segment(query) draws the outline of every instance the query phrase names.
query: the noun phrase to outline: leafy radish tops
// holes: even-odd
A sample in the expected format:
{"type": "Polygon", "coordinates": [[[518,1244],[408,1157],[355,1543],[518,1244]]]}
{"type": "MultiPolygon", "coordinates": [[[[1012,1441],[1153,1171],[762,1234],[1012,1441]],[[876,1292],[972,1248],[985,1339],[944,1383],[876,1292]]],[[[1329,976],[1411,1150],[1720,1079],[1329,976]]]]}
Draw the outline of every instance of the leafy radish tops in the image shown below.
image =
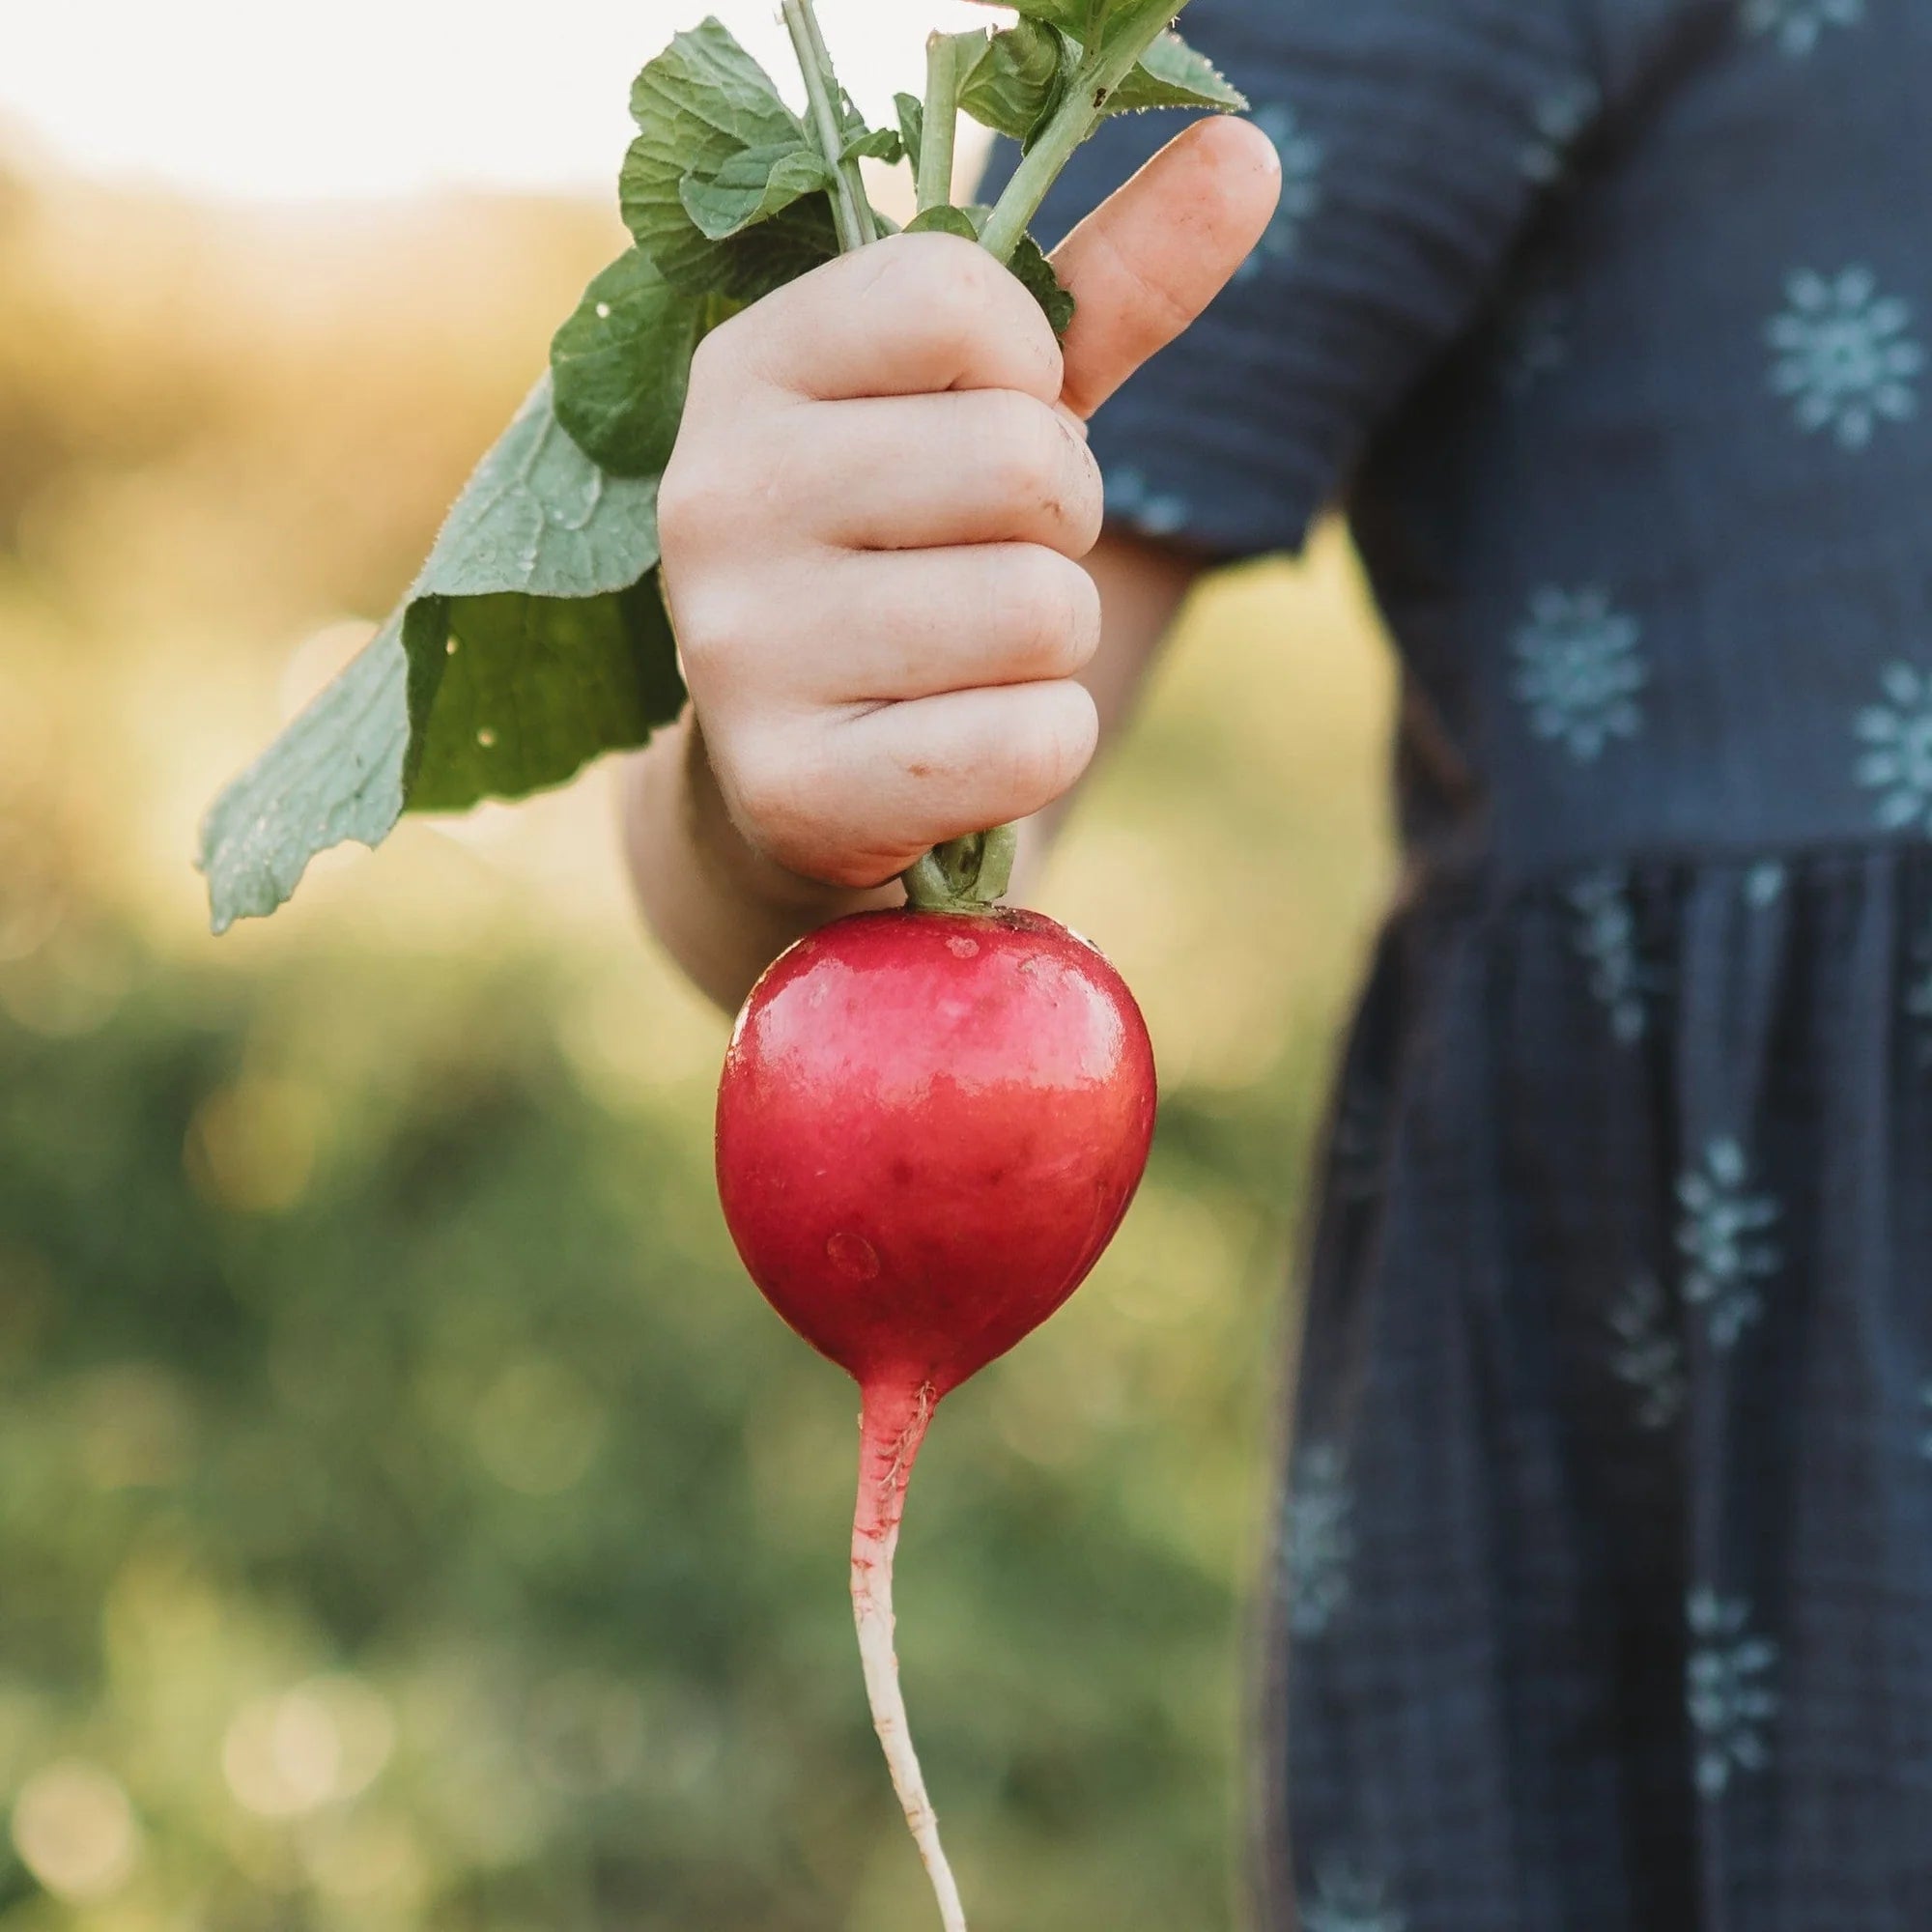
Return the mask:
{"type": "Polygon", "coordinates": [[[1177,0],[1020,0],[1018,24],[1003,32],[934,38],[926,100],[901,95],[895,128],[868,128],[834,76],[808,0],[786,5],[808,84],[808,112],[796,114],[758,66],[715,18],[678,37],[637,76],[630,102],[639,130],[621,168],[619,200],[636,245],[596,278],[553,343],[552,368],[465,487],[415,583],[365,650],[212,806],[199,852],[215,929],[272,912],[294,893],[311,857],[346,839],[378,845],[406,810],[460,810],[487,798],[516,799],[563,781],[603,752],[639,746],[682,707],[675,649],[657,586],[656,483],[675,438],[691,355],[700,335],[738,307],[885,230],[859,180],[858,157],[908,160],[921,184],[921,222],[974,234],[1019,272],[1062,327],[1072,311],[1024,229],[1066,157],[1107,113],[1152,106],[1232,109],[1245,105],[1208,64],[1166,30],[1177,0]],[[995,211],[948,210],[956,111],[1026,141],[1029,153],[995,211]]]}

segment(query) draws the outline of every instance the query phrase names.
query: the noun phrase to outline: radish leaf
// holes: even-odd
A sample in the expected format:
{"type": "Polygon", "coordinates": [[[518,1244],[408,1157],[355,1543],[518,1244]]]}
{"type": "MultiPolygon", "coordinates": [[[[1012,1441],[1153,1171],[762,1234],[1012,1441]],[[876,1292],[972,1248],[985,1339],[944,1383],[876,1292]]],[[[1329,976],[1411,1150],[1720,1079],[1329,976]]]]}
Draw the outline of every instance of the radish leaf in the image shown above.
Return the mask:
{"type": "Polygon", "coordinates": [[[895,95],[895,102],[904,155],[916,176],[920,168],[923,146],[923,104],[917,96],[901,92],[895,95]]]}
{"type": "MultiPolygon", "coordinates": [[[[966,113],[995,131],[1030,146],[1075,80],[1084,55],[1080,43],[1059,30],[1023,17],[1017,26],[995,35],[968,75],[959,102],[966,113]]],[[[1101,116],[1157,108],[1240,111],[1248,104],[1208,61],[1171,32],[1163,32],[1101,105],[1101,116]]]]}
{"type": "Polygon", "coordinates": [[[907,226],[906,233],[942,233],[955,236],[969,242],[977,242],[988,211],[982,207],[970,210],[941,204],[917,213],[907,226]]]}
{"type": "Polygon", "coordinates": [[[632,91],[632,112],[639,128],[620,172],[620,211],[640,250],[668,283],[697,293],[721,293],[749,301],[837,254],[838,244],[829,208],[806,184],[789,191],[796,175],[786,156],[818,156],[804,125],[784,103],[764,71],[715,17],[679,36],[639,72],[632,91]],[[725,226],[726,240],[714,239],[695,215],[687,192],[725,226]],[[786,177],[775,190],[770,182],[775,170],[786,177]],[[727,207],[745,217],[733,224],[727,207]]]}
{"type": "Polygon", "coordinates": [[[585,456],[556,423],[548,377],[537,383],[508,428],[471,474],[445,522],[412,595],[485,595],[513,590],[539,596],[579,597],[625,589],[657,562],[656,480],[611,477],[585,456]]]}
{"type": "Polygon", "coordinates": [[[349,838],[378,844],[405,809],[455,809],[491,794],[513,796],[560,781],[602,752],[639,744],[682,703],[669,627],[656,589],[656,479],[612,477],[592,463],[557,425],[546,378],[469,480],[410,595],[372,643],[217,799],[204,825],[201,857],[215,929],[272,911],[293,893],[312,856],[349,838]]]}
{"type": "MultiPolygon", "coordinates": [[[[1099,117],[1138,107],[1232,108],[1243,103],[1211,66],[1166,30],[1178,0],[1015,0],[1018,27],[952,37],[952,51],[928,69],[928,93],[948,113],[943,131],[918,98],[898,96],[896,128],[870,129],[834,74],[807,0],[785,0],[813,109],[810,127],[787,106],[762,70],[715,17],[679,36],[637,76],[631,98],[639,130],[620,170],[620,208],[636,245],[598,275],[552,343],[552,368],[458,497],[417,582],[369,646],[215,802],[204,825],[201,856],[216,929],[282,904],[316,853],[350,838],[378,844],[406,810],[452,810],[561,782],[601,752],[639,745],[683,704],[675,647],[657,581],[656,482],[675,440],[696,342],[727,314],[892,226],[867,207],[857,159],[928,161],[943,176],[956,104],[1029,145],[1029,156],[996,210],[930,207],[913,225],[977,240],[1009,265],[1063,333],[1073,302],[1026,229],[1049,185],[1099,117]]],[[[923,199],[943,201],[945,182],[922,183],[923,199]]]]}
{"type": "Polygon", "coordinates": [[[408,661],[401,639],[400,611],[348,668],[310,703],[250,768],[224,789],[205,818],[198,866],[207,876],[213,930],[221,934],[239,918],[270,915],[291,896],[314,854],[351,839],[374,848],[392,830],[404,808],[403,773],[409,743],[408,661]]]}
{"type": "Polygon", "coordinates": [[[849,135],[841,152],[841,159],[873,158],[888,163],[895,163],[904,156],[905,149],[902,134],[896,129],[889,128],[871,129],[863,128],[849,135]]]}
{"type": "Polygon", "coordinates": [[[619,746],[642,744],[656,725],[674,718],[684,699],[674,647],[654,571],[627,589],[605,595],[570,598],[505,593],[422,601],[413,606],[404,643],[412,648],[412,714],[416,722],[408,806],[412,810],[460,810],[491,796],[519,795],[568,781],[592,756],[619,746]]]}
{"type": "Polygon", "coordinates": [[[1056,107],[1078,61],[1079,47],[1056,30],[1024,18],[1014,27],[994,35],[967,74],[959,99],[962,109],[987,128],[1026,143],[1056,107]]]}
{"type": "Polygon", "coordinates": [[[1084,45],[1109,47],[1132,36],[1144,41],[1181,13],[1188,0],[983,0],[983,4],[1009,6],[1023,18],[1050,26],[1084,45]]]}
{"type": "Polygon", "coordinates": [[[1239,112],[1247,107],[1246,98],[1230,85],[1208,60],[1171,32],[1162,34],[1105,103],[1109,114],[1158,108],[1191,108],[1239,112]]]}
{"type": "Polygon", "coordinates": [[[1077,40],[1091,36],[1097,17],[1104,15],[1110,0],[985,0],[985,4],[1009,5],[1024,19],[1040,22],[1077,40]]]}
{"type": "Polygon", "coordinates": [[[579,306],[553,338],[551,355],[556,418],[580,447],[605,469],[619,476],[656,475],[668,461],[680,421],[695,344],[729,306],[719,297],[693,297],[668,286],[635,246],[593,279],[579,306]]]}
{"type": "Polygon", "coordinates": [[[679,200],[692,222],[708,241],[723,242],[786,209],[808,194],[824,191],[835,185],[834,170],[815,150],[801,141],[782,146],[742,150],[731,156],[713,175],[686,174],[678,184],[679,200]]]}
{"type": "Polygon", "coordinates": [[[1064,336],[1076,312],[1076,298],[1061,283],[1050,260],[1031,234],[1022,237],[1008,263],[1009,268],[1039,303],[1057,336],[1064,336]]]}

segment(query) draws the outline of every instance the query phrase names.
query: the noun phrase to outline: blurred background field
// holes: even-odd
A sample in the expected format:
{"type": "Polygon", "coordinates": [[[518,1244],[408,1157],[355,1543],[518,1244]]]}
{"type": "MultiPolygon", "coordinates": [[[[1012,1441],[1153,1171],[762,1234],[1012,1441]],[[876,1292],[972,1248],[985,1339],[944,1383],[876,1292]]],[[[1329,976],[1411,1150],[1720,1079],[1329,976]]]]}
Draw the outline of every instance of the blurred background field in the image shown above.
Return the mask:
{"type": "MultiPolygon", "coordinates": [[[[272,208],[93,180],[0,142],[0,1809],[3,1932],[908,1932],[930,1913],[867,1726],[843,1590],[856,1402],[842,1378],[785,1334],[734,1266],[708,1177],[708,1104],[725,1031],[639,936],[620,887],[608,770],[531,807],[408,827],[380,855],[335,854],[278,920],[210,941],[189,855],[207,797],[369,631],[412,571],[450,495],[540,367],[549,332],[617,240],[594,198],[463,193],[272,208]]],[[[915,1720],[962,1879],[986,1932],[1187,1932],[1237,1924],[1243,1641],[1264,1557],[1271,1421],[1301,1180],[1339,1020],[1388,875],[1380,786],[1388,672],[1347,553],[1331,533],[1308,564],[1230,572],[1200,596],[1138,727],[1083,807],[1041,900],[1104,945],[1144,998],[1162,1061],[1167,1107],[1149,1186],[1096,1280],[1048,1329],[952,1401],[917,1481],[902,1557],[902,1649],[915,1720]]]]}

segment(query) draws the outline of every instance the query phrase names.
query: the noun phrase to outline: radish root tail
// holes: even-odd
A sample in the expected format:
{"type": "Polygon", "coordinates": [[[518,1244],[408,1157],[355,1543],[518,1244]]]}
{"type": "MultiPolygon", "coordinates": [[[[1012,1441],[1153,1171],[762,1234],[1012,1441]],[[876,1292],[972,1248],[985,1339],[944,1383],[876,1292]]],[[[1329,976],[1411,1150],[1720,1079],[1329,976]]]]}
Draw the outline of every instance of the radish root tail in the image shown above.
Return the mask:
{"type": "Polygon", "coordinates": [[[860,1653],[872,1717],[896,1793],[935,1893],[945,1932],[968,1932],[959,1893],[941,1844],[937,1821],[910,1736],[895,1648],[893,1567],[906,1489],[937,1398],[929,1380],[909,1391],[867,1390],[862,1423],[862,1454],[851,1564],[851,1588],[860,1653]]]}

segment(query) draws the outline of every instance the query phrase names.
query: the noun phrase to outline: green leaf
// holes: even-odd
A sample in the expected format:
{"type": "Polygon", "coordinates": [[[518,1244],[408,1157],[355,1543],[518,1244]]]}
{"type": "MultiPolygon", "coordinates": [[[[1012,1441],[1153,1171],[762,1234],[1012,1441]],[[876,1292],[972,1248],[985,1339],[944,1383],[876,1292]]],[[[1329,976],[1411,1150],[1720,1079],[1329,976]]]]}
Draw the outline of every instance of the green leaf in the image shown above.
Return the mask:
{"type": "Polygon", "coordinates": [[[640,71],[633,87],[631,108],[640,131],[627,154],[619,181],[622,216],[641,250],[668,282],[695,293],[718,293],[750,301],[836,255],[838,244],[828,203],[814,194],[796,199],[720,244],[698,224],[686,201],[686,182],[711,186],[737,157],[749,152],[785,153],[812,149],[803,125],[780,98],[770,79],[715,17],[683,34],[640,71]]]}
{"type": "Polygon", "coordinates": [[[546,377],[464,488],[414,586],[375,640],[215,802],[204,825],[201,858],[215,929],[272,911],[293,893],[312,856],[348,838],[377,845],[406,809],[459,809],[487,796],[513,798],[562,781],[603,751],[639,745],[682,703],[671,635],[657,590],[656,478],[615,478],[591,462],[558,425],[546,377]]]}
{"type": "MultiPolygon", "coordinates": [[[[1079,40],[1061,27],[1023,17],[1017,26],[996,35],[969,74],[960,104],[969,115],[994,130],[1030,147],[1074,83],[1088,55],[1079,40]]],[[[1159,108],[1239,112],[1248,102],[1208,61],[1171,31],[1160,31],[1137,64],[1105,98],[1104,115],[1159,108]]],[[[1167,17],[1158,5],[1150,15],[1146,0],[1117,10],[1120,18],[1145,33],[1148,21],[1167,17]]],[[[1122,31],[1110,22],[1103,35],[1122,31]]]]}
{"type": "Polygon", "coordinates": [[[836,184],[835,172],[814,148],[801,140],[786,145],[742,150],[730,156],[713,175],[688,174],[679,183],[679,198],[692,222],[709,242],[723,242],[777,214],[810,193],[826,191],[836,184]]]}
{"type": "Polygon", "coordinates": [[[1095,68],[1114,68],[1114,86],[1125,77],[1114,65],[1124,55],[1130,62],[1139,59],[1170,26],[1179,10],[1173,0],[1085,0],[1090,22],[1085,30],[1071,30],[1095,68]]]}
{"type": "Polygon", "coordinates": [[[895,163],[903,157],[905,151],[901,133],[896,128],[864,129],[847,137],[840,159],[874,158],[889,163],[895,163]]]}
{"type": "Polygon", "coordinates": [[[1025,143],[1057,107],[1079,53],[1059,31],[1023,18],[1017,25],[993,36],[965,77],[960,96],[960,107],[980,124],[1025,143]]]}
{"type": "MultiPolygon", "coordinates": [[[[1031,234],[1023,237],[1008,266],[1010,271],[1035,298],[1057,333],[1063,337],[1075,313],[1075,298],[1062,285],[1049,260],[1031,234]]],[[[943,232],[976,243],[992,211],[987,207],[975,205],[967,207],[937,206],[920,213],[908,226],[907,233],[943,232]]]]}
{"type": "Polygon", "coordinates": [[[1077,39],[1085,39],[1093,30],[1096,15],[1103,15],[1107,0],[982,0],[982,4],[1010,6],[1022,18],[1043,23],[1077,39]]]}
{"type": "Polygon", "coordinates": [[[947,205],[938,205],[920,212],[907,225],[905,233],[943,233],[952,235],[976,243],[988,211],[982,208],[968,210],[947,205]]]}
{"type": "Polygon", "coordinates": [[[923,103],[918,97],[900,91],[895,95],[895,102],[904,154],[916,175],[921,164],[923,126],[923,103]]]}
{"type": "Polygon", "coordinates": [[[1105,103],[1108,114],[1157,108],[1202,109],[1239,112],[1248,106],[1247,99],[1231,86],[1208,59],[1182,42],[1177,34],[1163,33],[1105,103]]]}
{"type": "Polygon", "coordinates": [[[657,562],[656,478],[612,478],[586,457],[556,422],[548,376],[531,391],[513,421],[477,467],[449,514],[411,595],[488,595],[510,590],[544,596],[582,597],[626,588],[657,562]]]}
{"type": "MultiPolygon", "coordinates": [[[[668,621],[654,570],[628,589],[587,598],[536,597],[513,593],[421,600],[411,611],[423,629],[419,649],[428,668],[440,653],[444,668],[427,702],[413,702],[418,765],[409,788],[408,810],[461,810],[487,797],[512,798],[565,781],[602,751],[644,743],[656,725],[675,717],[684,697],[668,621]]],[[[416,643],[412,624],[405,633],[405,645],[416,643]]]]}
{"type": "Polygon", "coordinates": [[[1051,262],[1033,236],[1029,234],[1022,237],[1008,264],[1010,270],[1037,299],[1058,337],[1064,337],[1076,313],[1075,298],[1061,283],[1051,262]]]}
{"type": "Polygon", "coordinates": [[[1144,34],[1165,25],[1182,11],[1188,0],[982,0],[983,4],[1009,6],[1023,17],[1056,28],[1087,46],[1107,43],[1116,33],[1144,34]]]}
{"type": "Polygon", "coordinates": [[[899,132],[894,128],[871,129],[851,97],[840,87],[838,99],[838,111],[841,142],[840,158],[844,160],[867,157],[895,162],[902,157],[903,146],[899,132]]]}
{"type": "Polygon", "coordinates": [[[719,298],[694,297],[666,284],[647,259],[635,246],[592,280],[579,306],[553,338],[551,354],[555,416],[582,450],[613,475],[645,476],[659,474],[669,456],[683,410],[691,361],[696,343],[713,320],[719,298]]]}
{"type": "Polygon", "coordinates": [[[314,854],[351,839],[374,848],[392,830],[404,808],[403,774],[409,746],[408,660],[401,641],[402,612],[398,612],[348,668],[309,704],[252,766],[223,791],[204,820],[199,866],[207,877],[213,930],[222,933],[239,918],[270,914],[291,896],[314,854]]]}

